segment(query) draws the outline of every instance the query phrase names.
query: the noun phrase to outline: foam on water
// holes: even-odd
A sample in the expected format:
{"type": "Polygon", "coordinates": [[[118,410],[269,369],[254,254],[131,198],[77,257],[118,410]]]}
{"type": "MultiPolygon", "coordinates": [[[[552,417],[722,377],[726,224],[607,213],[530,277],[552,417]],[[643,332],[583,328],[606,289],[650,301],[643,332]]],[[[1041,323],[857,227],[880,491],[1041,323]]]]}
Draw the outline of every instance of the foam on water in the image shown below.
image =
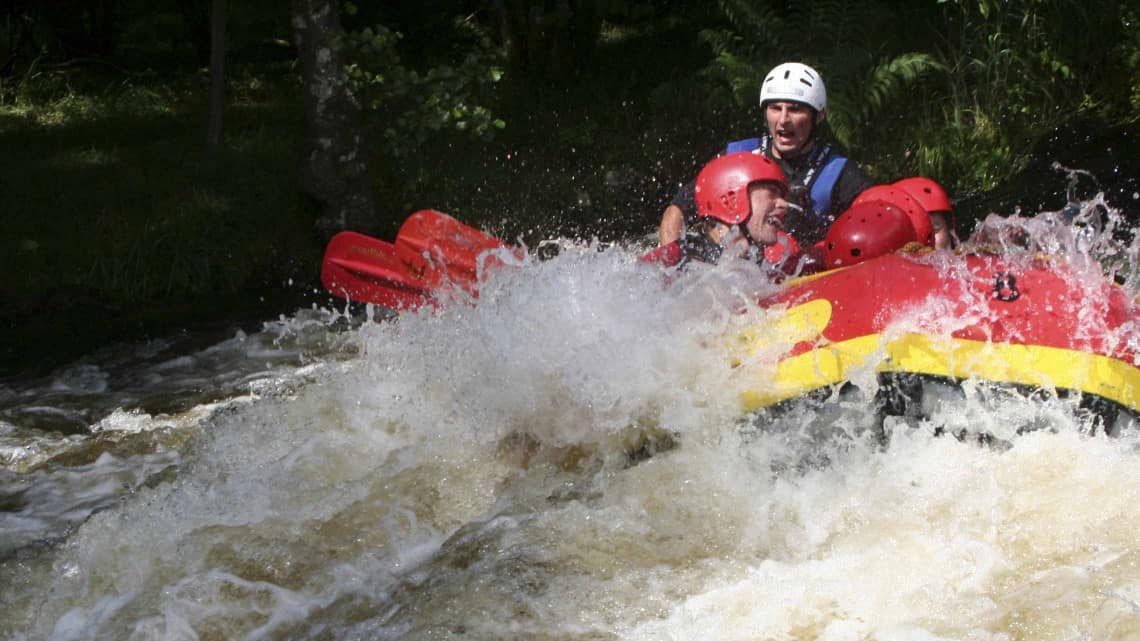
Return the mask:
{"type": "Polygon", "coordinates": [[[309,312],[194,353],[162,358],[146,368],[153,379],[224,378],[225,397],[163,414],[123,403],[91,422],[114,447],[83,465],[51,467],[10,480],[9,500],[59,507],[70,503],[47,498],[70,472],[77,486],[57,493],[99,498],[69,520],[17,508],[10,532],[36,531],[35,519],[68,525],[42,545],[12,545],[0,566],[0,636],[17,639],[558,639],[1123,640],[1140,636],[1140,445],[1134,432],[1115,439],[1087,437],[1087,420],[1068,399],[1005,397],[973,383],[931,407],[923,420],[890,420],[886,446],[875,436],[866,398],[847,397],[751,418],[740,416],[740,393],[764,382],[764,352],[737,368],[723,337],[755,324],[765,312],[737,313],[771,288],[744,264],[693,270],[666,285],[658,268],[635,262],[636,252],[569,245],[552,261],[532,260],[492,276],[474,307],[457,305],[349,326],[336,312],[309,312]],[[239,350],[242,367],[197,366],[239,350]],[[991,434],[995,446],[938,435],[943,433],[991,434]],[[129,484],[126,494],[100,489],[101,482],[129,484]]]}

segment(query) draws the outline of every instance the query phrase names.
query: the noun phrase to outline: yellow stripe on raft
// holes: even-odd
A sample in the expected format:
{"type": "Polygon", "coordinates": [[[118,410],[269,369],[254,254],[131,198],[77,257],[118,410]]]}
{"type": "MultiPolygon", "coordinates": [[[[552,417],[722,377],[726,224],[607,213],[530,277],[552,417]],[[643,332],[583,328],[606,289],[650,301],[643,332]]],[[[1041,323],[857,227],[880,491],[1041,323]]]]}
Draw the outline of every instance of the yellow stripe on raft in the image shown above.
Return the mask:
{"type": "MultiPolygon", "coordinates": [[[[735,343],[742,346],[746,354],[754,354],[760,351],[769,349],[774,345],[786,346],[818,338],[832,320],[833,311],[831,301],[820,298],[784,310],[765,324],[754,326],[738,335],[735,343]]],[[[733,366],[739,365],[738,360],[733,366]]]]}
{"type": "Polygon", "coordinates": [[[784,359],[777,365],[775,377],[764,389],[745,392],[741,401],[748,412],[808,393],[816,389],[848,380],[850,375],[874,362],[875,371],[922,374],[959,379],[975,378],[994,382],[1038,386],[1043,388],[1076,390],[1104,397],[1140,413],[1140,370],[1129,363],[1104,356],[1060,348],[956,339],[934,339],[918,334],[906,334],[887,342],[880,333],[820,346],[809,352],[784,359]]]}

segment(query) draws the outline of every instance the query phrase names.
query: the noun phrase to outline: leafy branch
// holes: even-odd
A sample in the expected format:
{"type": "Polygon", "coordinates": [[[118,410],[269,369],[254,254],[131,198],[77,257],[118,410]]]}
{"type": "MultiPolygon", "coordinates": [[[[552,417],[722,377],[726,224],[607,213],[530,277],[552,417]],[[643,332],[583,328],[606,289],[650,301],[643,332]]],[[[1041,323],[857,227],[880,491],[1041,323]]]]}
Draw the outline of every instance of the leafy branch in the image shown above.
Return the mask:
{"type": "Polygon", "coordinates": [[[501,53],[494,49],[487,38],[477,39],[475,47],[454,64],[441,64],[418,70],[403,61],[399,45],[403,35],[380,24],[357,31],[346,33],[339,43],[349,60],[346,71],[351,87],[367,113],[367,129],[382,142],[387,153],[398,158],[411,155],[434,134],[445,130],[460,132],[479,138],[487,138],[506,125],[486,105],[493,94],[493,86],[502,78],[501,53]]]}

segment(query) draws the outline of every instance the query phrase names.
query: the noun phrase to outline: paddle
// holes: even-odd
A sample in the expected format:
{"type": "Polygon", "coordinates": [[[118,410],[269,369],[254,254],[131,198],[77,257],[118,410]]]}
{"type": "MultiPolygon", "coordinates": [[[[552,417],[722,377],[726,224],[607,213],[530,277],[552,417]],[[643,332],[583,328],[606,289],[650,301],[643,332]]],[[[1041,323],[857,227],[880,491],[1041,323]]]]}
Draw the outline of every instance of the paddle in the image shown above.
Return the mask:
{"type": "Polygon", "coordinates": [[[490,250],[508,249],[517,256],[521,256],[520,250],[483,231],[469,226],[444,213],[433,210],[420,210],[409,216],[399,230],[395,243],[397,255],[423,283],[429,289],[434,289],[449,282],[475,294],[480,267],[484,270],[505,264],[500,256],[495,252],[484,254],[490,250]]]}
{"type": "Polygon", "coordinates": [[[330,292],[353,301],[371,303],[395,310],[415,309],[425,304],[434,304],[430,289],[399,260],[396,248],[393,244],[358,233],[346,231],[335,234],[326,248],[321,274],[322,285],[330,292]]]}

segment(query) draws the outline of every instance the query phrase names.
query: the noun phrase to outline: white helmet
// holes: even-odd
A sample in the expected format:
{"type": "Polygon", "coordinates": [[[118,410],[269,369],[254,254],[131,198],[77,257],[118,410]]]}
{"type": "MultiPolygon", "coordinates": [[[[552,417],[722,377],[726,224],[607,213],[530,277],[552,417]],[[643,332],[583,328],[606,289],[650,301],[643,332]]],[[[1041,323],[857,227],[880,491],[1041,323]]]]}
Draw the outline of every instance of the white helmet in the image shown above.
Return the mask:
{"type": "Polygon", "coordinates": [[[789,62],[778,65],[769,72],[763,81],[760,92],[760,102],[762,106],[768,101],[785,100],[807,104],[818,112],[823,112],[826,108],[826,91],[822,77],[812,67],[796,62],[789,62]]]}

